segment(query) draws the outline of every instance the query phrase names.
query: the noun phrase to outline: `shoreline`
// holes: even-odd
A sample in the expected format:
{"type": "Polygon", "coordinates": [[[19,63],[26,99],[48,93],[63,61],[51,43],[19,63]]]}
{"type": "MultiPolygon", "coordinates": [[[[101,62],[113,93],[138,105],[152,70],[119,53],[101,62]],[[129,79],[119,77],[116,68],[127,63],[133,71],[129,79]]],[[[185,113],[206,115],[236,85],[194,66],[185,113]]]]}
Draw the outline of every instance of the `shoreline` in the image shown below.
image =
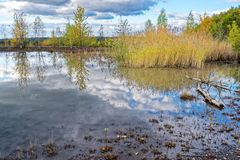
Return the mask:
{"type": "Polygon", "coordinates": [[[100,51],[104,51],[108,48],[104,47],[61,47],[63,46],[59,47],[45,46],[37,46],[21,48],[19,47],[13,47],[9,46],[11,47],[0,47],[0,52],[33,52],[38,51],[55,52],[86,52],[84,51],[89,52],[100,51]]]}
{"type": "MultiPolygon", "coordinates": [[[[240,155],[240,148],[236,145],[220,145],[217,150],[208,147],[200,149],[196,152],[194,152],[195,147],[187,143],[187,141],[171,141],[167,140],[163,141],[159,139],[153,138],[156,136],[153,132],[146,130],[150,127],[140,125],[133,127],[116,129],[111,131],[107,136],[102,133],[102,135],[97,135],[87,134],[80,138],[83,142],[78,142],[75,138],[70,141],[65,141],[62,143],[55,141],[51,137],[51,141],[47,141],[38,143],[30,142],[30,144],[24,147],[18,148],[9,153],[5,155],[0,156],[0,160],[11,160],[20,158],[25,159],[29,158],[33,160],[37,160],[38,158],[49,159],[85,160],[90,159],[104,159],[108,160],[127,159],[140,159],[142,156],[142,160],[146,160],[150,158],[164,160],[179,159],[192,159],[201,160],[216,159],[220,159],[224,157],[224,159],[237,159],[240,155]],[[181,150],[175,154],[175,150],[181,145],[181,150]],[[172,152],[174,156],[171,155],[172,152]]],[[[151,119],[149,120],[156,120],[151,122],[153,126],[158,124],[154,123],[158,119],[151,119]]]]}
{"type": "MultiPolygon", "coordinates": [[[[108,50],[112,48],[110,47],[75,47],[77,46],[72,47],[68,47],[62,46],[58,47],[46,46],[35,46],[27,47],[23,48],[10,46],[4,47],[0,46],[0,53],[3,52],[69,52],[73,53],[84,52],[103,52],[108,50]]],[[[234,57],[229,57],[221,58],[217,60],[206,60],[204,64],[215,64],[213,63],[220,64],[218,63],[225,64],[240,64],[240,56],[236,56],[234,57]]],[[[147,67],[150,68],[193,68],[191,67],[166,67],[157,66],[153,67],[147,67]]],[[[146,68],[144,67],[132,67],[126,66],[124,67],[131,68],[146,68]]]]}

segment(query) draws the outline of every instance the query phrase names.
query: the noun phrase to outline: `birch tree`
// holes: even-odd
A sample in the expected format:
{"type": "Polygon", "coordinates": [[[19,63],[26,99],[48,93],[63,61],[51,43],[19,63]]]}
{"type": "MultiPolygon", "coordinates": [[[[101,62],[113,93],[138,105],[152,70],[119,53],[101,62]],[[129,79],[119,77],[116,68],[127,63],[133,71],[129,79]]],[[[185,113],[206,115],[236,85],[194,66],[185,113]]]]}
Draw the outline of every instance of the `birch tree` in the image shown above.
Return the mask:
{"type": "Polygon", "coordinates": [[[25,47],[26,43],[26,39],[28,34],[28,28],[26,20],[26,17],[24,13],[22,12],[15,11],[14,15],[13,16],[14,21],[12,31],[13,37],[13,41],[15,45],[16,46],[21,47],[25,47]]]}

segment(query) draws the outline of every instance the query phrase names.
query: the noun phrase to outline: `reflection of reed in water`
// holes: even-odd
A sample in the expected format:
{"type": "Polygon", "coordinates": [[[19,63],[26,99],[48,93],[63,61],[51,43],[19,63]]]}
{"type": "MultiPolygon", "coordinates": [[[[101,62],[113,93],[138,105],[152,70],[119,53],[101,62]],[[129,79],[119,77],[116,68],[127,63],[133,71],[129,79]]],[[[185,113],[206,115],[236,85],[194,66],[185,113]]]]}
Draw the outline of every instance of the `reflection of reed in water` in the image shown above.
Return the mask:
{"type": "Polygon", "coordinates": [[[184,86],[189,86],[193,83],[185,78],[185,75],[189,74],[193,76],[194,72],[193,70],[186,71],[188,70],[168,69],[159,69],[155,68],[149,69],[129,69],[123,68],[125,69],[120,69],[120,72],[125,79],[130,83],[138,86],[144,89],[151,87],[157,90],[167,90],[178,89],[184,86]]]}
{"type": "Polygon", "coordinates": [[[233,69],[233,66],[222,65],[208,65],[204,67],[206,68],[200,69],[180,69],[168,68],[170,69],[164,68],[150,68],[146,69],[130,68],[120,68],[117,73],[122,77],[132,84],[135,85],[144,89],[150,87],[155,89],[156,90],[167,90],[180,89],[185,87],[189,87],[195,83],[195,82],[191,81],[186,78],[186,75],[189,75],[191,77],[198,77],[204,79],[209,79],[209,75],[211,75],[211,73],[220,73],[224,75],[225,76],[230,76],[234,78],[231,73],[230,74],[233,69]]]}
{"type": "Polygon", "coordinates": [[[30,73],[29,69],[30,67],[29,61],[27,55],[27,53],[25,52],[19,52],[14,54],[14,58],[16,62],[15,70],[19,77],[18,78],[19,85],[20,87],[24,87],[27,86],[28,80],[30,73]]]}
{"type": "Polygon", "coordinates": [[[77,85],[78,85],[80,90],[82,90],[86,88],[86,82],[88,75],[88,71],[85,65],[85,62],[86,60],[83,54],[76,54],[66,53],[65,55],[64,53],[64,58],[65,58],[68,71],[68,75],[70,76],[71,80],[75,81],[77,85]]]}

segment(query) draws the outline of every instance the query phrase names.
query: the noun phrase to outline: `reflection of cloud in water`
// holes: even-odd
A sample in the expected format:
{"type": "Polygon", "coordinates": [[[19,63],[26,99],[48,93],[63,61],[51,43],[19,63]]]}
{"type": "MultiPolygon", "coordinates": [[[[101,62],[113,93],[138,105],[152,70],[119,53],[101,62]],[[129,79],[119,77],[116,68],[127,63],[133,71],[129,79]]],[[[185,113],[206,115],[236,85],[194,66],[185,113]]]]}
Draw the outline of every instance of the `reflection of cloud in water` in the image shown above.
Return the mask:
{"type": "Polygon", "coordinates": [[[151,111],[153,112],[166,111],[177,112],[178,108],[174,103],[171,97],[169,96],[164,95],[160,94],[153,94],[146,90],[147,91],[140,91],[135,88],[133,88],[130,86],[124,85],[128,83],[126,81],[111,77],[108,73],[104,74],[103,75],[99,68],[98,69],[94,68],[96,69],[90,71],[89,79],[92,81],[87,82],[87,91],[92,94],[96,95],[105,100],[110,102],[113,106],[123,108],[151,111]]]}

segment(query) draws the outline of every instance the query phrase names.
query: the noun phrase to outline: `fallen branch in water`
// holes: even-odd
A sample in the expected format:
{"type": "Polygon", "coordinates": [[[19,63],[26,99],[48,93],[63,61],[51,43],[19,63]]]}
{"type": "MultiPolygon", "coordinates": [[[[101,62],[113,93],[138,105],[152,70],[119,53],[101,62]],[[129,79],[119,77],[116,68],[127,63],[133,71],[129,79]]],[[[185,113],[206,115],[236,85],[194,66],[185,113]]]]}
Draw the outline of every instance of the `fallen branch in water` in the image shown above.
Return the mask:
{"type": "Polygon", "coordinates": [[[213,86],[214,87],[219,88],[233,92],[240,93],[240,90],[233,90],[224,86],[218,84],[214,82],[203,80],[201,79],[188,76],[185,77],[188,78],[188,79],[202,83],[213,86]]]}
{"type": "Polygon", "coordinates": [[[199,83],[198,84],[197,91],[203,96],[206,102],[214,106],[215,106],[219,109],[223,109],[224,107],[224,105],[211,97],[208,92],[204,91],[201,87],[199,83]]]}

